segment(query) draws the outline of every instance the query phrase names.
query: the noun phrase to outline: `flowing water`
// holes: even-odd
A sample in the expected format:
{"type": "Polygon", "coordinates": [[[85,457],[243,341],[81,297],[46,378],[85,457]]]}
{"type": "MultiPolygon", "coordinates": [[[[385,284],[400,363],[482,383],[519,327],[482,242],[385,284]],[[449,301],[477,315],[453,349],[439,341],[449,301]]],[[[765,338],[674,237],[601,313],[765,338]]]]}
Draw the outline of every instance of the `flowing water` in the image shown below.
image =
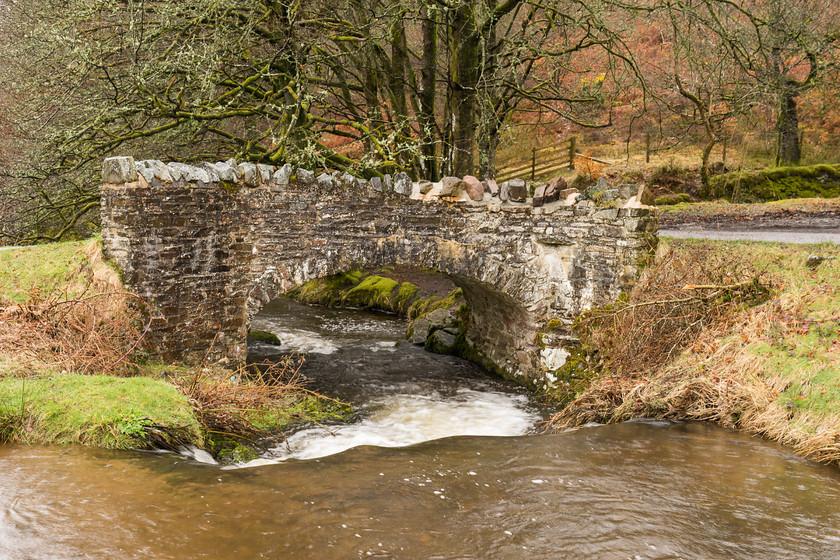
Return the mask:
{"type": "MultiPolygon", "coordinates": [[[[282,302],[259,317],[255,327],[275,331],[287,347],[310,352],[305,370],[320,391],[355,402],[359,419],[351,425],[298,432],[255,464],[226,469],[182,455],[51,447],[0,446],[0,559],[249,559],[253,558],[558,559],[840,559],[840,471],[797,458],[777,445],[708,425],[692,423],[638,422],[585,428],[557,435],[533,435],[533,426],[545,413],[522,392],[462,361],[395,344],[405,326],[395,319],[356,312],[323,310],[282,302]]],[[[261,345],[252,353],[265,356],[277,351],[261,345]]]]}

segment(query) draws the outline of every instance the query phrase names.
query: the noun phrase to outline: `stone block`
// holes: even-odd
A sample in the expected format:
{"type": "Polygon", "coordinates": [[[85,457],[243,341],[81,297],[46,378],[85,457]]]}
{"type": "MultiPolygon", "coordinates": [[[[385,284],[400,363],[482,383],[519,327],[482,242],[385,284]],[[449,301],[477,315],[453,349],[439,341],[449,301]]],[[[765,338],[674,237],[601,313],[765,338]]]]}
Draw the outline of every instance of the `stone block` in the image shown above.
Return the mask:
{"type": "Polygon", "coordinates": [[[218,162],[214,164],[219,176],[219,180],[232,183],[238,182],[239,178],[239,174],[235,160],[232,159],[225,162],[218,162]]]}
{"type": "Polygon", "coordinates": [[[358,184],[356,178],[352,175],[348,173],[340,174],[340,179],[338,182],[343,186],[349,188],[355,187],[358,184]]]}
{"type": "Polygon", "coordinates": [[[523,179],[512,179],[508,185],[508,196],[510,201],[522,203],[526,202],[528,195],[526,183],[523,179]]]}
{"type": "Polygon", "coordinates": [[[449,197],[457,197],[461,195],[463,188],[463,182],[460,178],[448,176],[441,179],[441,191],[439,195],[449,197]]]}
{"type": "Polygon", "coordinates": [[[426,348],[435,352],[448,352],[453,350],[457,339],[456,335],[444,330],[440,329],[432,332],[426,342],[426,348]]]}
{"type": "Polygon", "coordinates": [[[565,179],[561,177],[558,177],[551,181],[546,189],[544,197],[546,203],[554,202],[558,200],[567,198],[561,193],[568,188],[565,179]]]}
{"type": "Polygon", "coordinates": [[[466,175],[463,179],[463,183],[466,191],[470,199],[474,201],[479,201],[483,200],[484,192],[484,187],[480,181],[474,176],[466,175]]]}
{"type": "Polygon", "coordinates": [[[263,164],[257,164],[257,166],[259,181],[262,184],[266,184],[270,183],[273,176],[275,170],[274,166],[263,164]]]}
{"type": "Polygon", "coordinates": [[[331,189],[334,185],[333,177],[327,173],[323,173],[317,177],[317,182],[319,187],[325,189],[331,189]]]}
{"type": "Polygon", "coordinates": [[[174,180],[167,167],[162,161],[156,160],[144,160],[144,161],[135,162],[137,171],[150,185],[155,180],[162,182],[170,182],[174,180]]]}
{"type": "Polygon", "coordinates": [[[502,202],[507,202],[509,199],[509,182],[503,182],[501,186],[500,185],[500,190],[499,197],[502,202]]]}
{"type": "Polygon", "coordinates": [[[180,179],[183,179],[184,181],[198,183],[196,182],[211,183],[211,176],[205,168],[187,165],[181,163],[173,162],[166,165],[172,175],[177,181],[176,174],[180,174],[180,179]]]}
{"type": "Polygon", "coordinates": [[[410,196],[412,193],[412,189],[413,185],[411,180],[409,176],[403,172],[399,172],[394,177],[394,192],[401,195],[406,196],[410,196]]]}
{"type": "Polygon", "coordinates": [[[433,189],[434,185],[432,182],[426,180],[422,180],[418,182],[419,192],[424,195],[429,193],[433,189]]]}
{"type": "Polygon", "coordinates": [[[383,183],[382,178],[378,177],[379,176],[375,176],[370,179],[370,184],[373,190],[377,192],[383,192],[383,183]]]}
{"type": "Polygon", "coordinates": [[[383,178],[382,187],[383,185],[383,191],[388,193],[393,192],[393,183],[392,178],[390,174],[385,174],[383,178]]]}
{"type": "Polygon", "coordinates": [[[303,168],[298,168],[296,171],[296,177],[298,182],[305,185],[313,185],[316,181],[314,172],[303,168]]]}
{"type": "Polygon", "coordinates": [[[494,179],[488,179],[483,182],[485,189],[485,191],[489,193],[492,197],[499,197],[499,187],[497,183],[494,179]]]}
{"type": "Polygon", "coordinates": [[[120,156],[116,157],[104,158],[102,169],[102,179],[103,183],[112,184],[121,184],[136,181],[138,175],[134,159],[129,156],[120,156]]]}
{"type": "Polygon", "coordinates": [[[639,185],[636,195],[636,200],[643,205],[648,206],[653,206],[655,199],[653,193],[644,185],[639,185]]]}
{"type": "Polygon", "coordinates": [[[617,218],[619,209],[615,208],[611,208],[609,209],[605,209],[599,210],[595,212],[594,217],[598,219],[609,220],[613,220],[617,218]]]}
{"type": "Polygon", "coordinates": [[[220,176],[218,171],[215,165],[206,161],[195,166],[206,172],[208,179],[208,183],[212,182],[216,182],[220,181],[220,176]]]}
{"type": "Polygon", "coordinates": [[[628,199],[636,195],[640,186],[636,184],[621,184],[616,187],[618,189],[620,198],[628,199]]]}
{"type": "Polygon", "coordinates": [[[272,181],[274,185],[281,186],[288,186],[290,182],[292,174],[292,166],[287,163],[281,167],[273,174],[272,181]]]}
{"type": "Polygon", "coordinates": [[[259,176],[256,164],[244,162],[237,165],[237,170],[245,185],[249,187],[256,187],[259,183],[259,176]]]}
{"type": "Polygon", "coordinates": [[[539,207],[543,205],[545,201],[545,192],[548,186],[544,184],[539,184],[535,189],[533,199],[533,207],[539,207]]]}

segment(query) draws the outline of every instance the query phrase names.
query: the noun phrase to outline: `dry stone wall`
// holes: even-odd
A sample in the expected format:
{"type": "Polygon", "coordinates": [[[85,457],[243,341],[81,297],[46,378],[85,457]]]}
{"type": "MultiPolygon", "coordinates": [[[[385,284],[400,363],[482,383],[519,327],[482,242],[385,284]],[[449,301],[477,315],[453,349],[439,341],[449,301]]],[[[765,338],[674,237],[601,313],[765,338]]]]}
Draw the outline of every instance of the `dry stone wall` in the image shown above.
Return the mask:
{"type": "Polygon", "coordinates": [[[414,183],[404,174],[365,181],[346,174],[316,174],[307,170],[228,162],[193,166],[124,157],[105,159],[101,191],[102,233],[106,254],[120,266],[127,286],[150,302],[155,316],[146,344],[152,354],[168,359],[243,361],[247,356],[246,338],[250,319],[265,303],[308,280],[353,269],[406,264],[445,272],[462,289],[470,308],[467,338],[477,362],[526,384],[551,385],[575,341],[569,328],[575,316],[592,305],[614,299],[637,279],[638,268],[655,241],[656,210],[639,203],[647,194],[637,188],[623,187],[608,201],[594,202],[571,190],[543,185],[537,203],[523,194],[521,185],[485,183],[480,193],[473,178],[450,178],[438,183],[414,183]]]}

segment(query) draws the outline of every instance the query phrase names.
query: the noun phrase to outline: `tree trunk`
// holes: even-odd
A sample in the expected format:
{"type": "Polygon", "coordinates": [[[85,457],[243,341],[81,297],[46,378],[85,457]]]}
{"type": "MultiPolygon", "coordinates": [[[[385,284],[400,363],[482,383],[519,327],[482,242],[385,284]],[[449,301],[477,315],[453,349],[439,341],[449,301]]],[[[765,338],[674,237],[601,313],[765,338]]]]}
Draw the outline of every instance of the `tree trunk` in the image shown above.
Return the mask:
{"type": "Polygon", "coordinates": [[[708,189],[710,176],[709,163],[712,150],[717,143],[718,140],[716,136],[712,134],[708,137],[708,141],[703,150],[701,156],[701,182],[704,188],[708,189]]]}
{"type": "Polygon", "coordinates": [[[799,125],[796,100],[796,91],[791,88],[784,88],[780,96],[780,109],[777,124],[777,137],[778,141],[776,162],[776,166],[789,165],[799,165],[801,157],[801,150],[798,123],[799,125]]]}
{"type": "Polygon", "coordinates": [[[496,175],[496,153],[499,142],[499,128],[495,121],[490,123],[482,122],[478,142],[479,168],[479,179],[494,179],[496,175]]]}
{"type": "Polygon", "coordinates": [[[451,52],[450,57],[450,82],[452,110],[452,147],[454,151],[453,158],[452,173],[460,177],[474,173],[474,148],[476,128],[476,89],[478,78],[480,43],[475,20],[474,7],[473,3],[465,3],[453,11],[450,45],[451,52]]]}
{"type": "Polygon", "coordinates": [[[399,11],[391,27],[391,61],[389,85],[391,91],[394,114],[399,121],[398,130],[403,128],[408,117],[405,89],[406,79],[405,72],[408,60],[405,31],[403,20],[404,13],[399,11]]]}
{"type": "Polygon", "coordinates": [[[421,63],[421,76],[419,97],[420,109],[418,116],[418,123],[420,127],[421,151],[420,165],[422,178],[434,181],[440,180],[436,148],[436,123],[435,119],[437,63],[437,23],[435,19],[435,13],[429,13],[428,7],[423,6],[421,16],[422,20],[423,48],[421,63]]]}

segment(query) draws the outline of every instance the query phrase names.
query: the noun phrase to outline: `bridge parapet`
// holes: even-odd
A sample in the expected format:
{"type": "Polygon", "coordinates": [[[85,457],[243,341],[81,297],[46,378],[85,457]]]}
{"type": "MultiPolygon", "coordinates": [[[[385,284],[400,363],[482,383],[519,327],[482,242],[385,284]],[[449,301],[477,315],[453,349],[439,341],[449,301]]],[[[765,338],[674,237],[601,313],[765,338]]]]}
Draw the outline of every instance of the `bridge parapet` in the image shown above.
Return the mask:
{"type": "Polygon", "coordinates": [[[497,185],[472,178],[448,178],[439,183],[412,182],[406,174],[366,180],[339,173],[317,175],[309,170],[227,162],[190,165],[109,157],[103,164],[102,223],[104,250],[121,267],[126,285],[152,303],[156,313],[147,346],[152,353],[168,359],[198,360],[208,353],[211,359],[245,360],[249,320],[267,302],[308,280],[353,269],[403,264],[439,270],[462,288],[470,308],[467,337],[478,362],[527,384],[551,385],[575,341],[570,326],[575,316],[592,305],[609,301],[633,284],[656,238],[656,209],[645,205],[647,192],[632,185],[582,194],[557,184],[538,186],[530,197],[524,182],[497,185]]]}

